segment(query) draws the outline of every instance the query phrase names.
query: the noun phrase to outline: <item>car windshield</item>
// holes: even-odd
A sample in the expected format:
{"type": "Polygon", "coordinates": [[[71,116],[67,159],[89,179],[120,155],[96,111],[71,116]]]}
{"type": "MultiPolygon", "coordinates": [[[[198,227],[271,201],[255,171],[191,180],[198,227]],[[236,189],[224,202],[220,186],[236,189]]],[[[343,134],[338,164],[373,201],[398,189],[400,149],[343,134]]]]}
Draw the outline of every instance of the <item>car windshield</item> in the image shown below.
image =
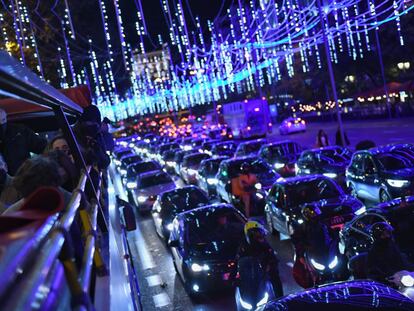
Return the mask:
{"type": "Polygon", "coordinates": [[[139,188],[146,188],[155,186],[163,184],[171,183],[173,182],[171,178],[168,174],[162,173],[158,173],[160,174],[151,174],[142,178],[140,181],[140,182],[139,188]]]}
{"type": "Polygon", "coordinates": [[[133,156],[127,157],[122,159],[122,163],[123,162],[126,164],[130,164],[135,162],[142,161],[142,158],[139,156],[135,155],[133,156]]]}
{"type": "Polygon", "coordinates": [[[165,161],[169,161],[174,159],[176,154],[177,150],[167,150],[169,151],[165,151],[162,156],[165,161]]]}
{"type": "Polygon", "coordinates": [[[177,212],[181,212],[187,210],[193,209],[199,206],[205,205],[208,203],[208,199],[199,189],[195,188],[189,189],[181,189],[165,195],[162,200],[164,204],[172,204],[177,212]]]}
{"type": "Polygon", "coordinates": [[[139,174],[145,172],[147,172],[160,169],[160,167],[157,163],[153,162],[144,162],[134,165],[133,164],[132,170],[134,173],[139,174]]]}
{"type": "Polygon", "coordinates": [[[325,163],[331,164],[340,163],[344,163],[350,162],[351,157],[352,155],[350,151],[346,148],[337,148],[335,149],[324,149],[317,152],[315,154],[316,159],[320,162],[325,163]]]}
{"type": "Polygon", "coordinates": [[[414,155],[411,150],[407,150],[407,152],[404,152],[401,150],[388,153],[379,154],[375,156],[376,159],[379,163],[382,169],[387,170],[398,170],[406,168],[410,168],[414,167],[414,155]]]}
{"type": "Polygon", "coordinates": [[[293,142],[288,142],[290,143],[286,143],[274,145],[269,147],[269,151],[271,155],[271,156],[275,157],[280,156],[278,157],[283,157],[290,154],[297,154],[301,152],[301,148],[298,144],[293,142]]]}
{"type": "Polygon", "coordinates": [[[205,166],[205,176],[215,176],[217,174],[219,167],[221,161],[209,161],[205,166]]]}
{"type": "Polygon", "coordinates": [[[326,199],[337,198],[342,194],[336,185],[331,181],[327,179],[315,179],[310,181],[293,183],[286,186],[286,190],[287,204],[291,206],[299,206],[303,204],[321,200],[322,199],[326,199]]]}
{"type": "Polygon", "coordinates": [[[167,144],[160,146],[160,153],[162,153],[164,151],[172,149],[176,149],[179,148],[179,145],[175,143],[170,143],[172,144],[167,144]]]}
{"type": "Polygon", "coordinates": [[[215,146],[215,150],[219,152],[223,151],[234,150],[235,150],[236,146],[234,143],[230,142],[231,143],[226,143],[218,144],[215,146]]]}
{"type": "Polygon", "coordinates": [[[188,157],[184,160],[183,165],[189,167],[194,167],[199,166],[202,160],[209,158],[210,157],[206,154],[201,154],[201,153],[196,155],[190,156],[188,157]]]}
{"type": "Polygon", "coordinates": [[[230,178],[233,178],[239,175],[241,171],[241,165],[244,163],[249,163],[252,168],[252,173],[258,175],[270,174],[275,175],[274,171],[272,169],[267,163],[260,159],[245,159],[247,160],[240,161],[236,161],[230,162],[228,173],[230,178]]]}
{"type": "Polygon", "coordinates": [[[257,153],[263,144],[263,142],[255,142],[251,143],[245,144],[244,149],[245,154],[256,153],[257,153]]]}
{"type": "Polygon", "coordinates": [[[218,208],[220,209],[210,208],[204,213],[200,214],[188,221],[186,223],[187,240],[190,245],[195,245],[206,244],[225,240],[229,241],[234,240],[239,240],[243,236],[244,222],[243,218],[236,212],[231,209],[218,208]]]}

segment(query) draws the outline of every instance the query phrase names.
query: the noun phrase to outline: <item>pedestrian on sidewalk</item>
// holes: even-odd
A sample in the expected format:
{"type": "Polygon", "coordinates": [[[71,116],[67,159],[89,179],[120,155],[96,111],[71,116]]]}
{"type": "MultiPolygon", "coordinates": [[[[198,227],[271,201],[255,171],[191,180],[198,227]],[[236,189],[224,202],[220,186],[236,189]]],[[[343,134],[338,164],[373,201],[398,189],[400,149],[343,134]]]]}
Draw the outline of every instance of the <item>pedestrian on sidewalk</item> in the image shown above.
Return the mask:
{"type": "Polygon", "coordinates": [[[325,147],[330,145],[329,144],[328,135],[326,133],[323,129],[320,129],[316,138],[316,147],[319,148],[325,147]]]}

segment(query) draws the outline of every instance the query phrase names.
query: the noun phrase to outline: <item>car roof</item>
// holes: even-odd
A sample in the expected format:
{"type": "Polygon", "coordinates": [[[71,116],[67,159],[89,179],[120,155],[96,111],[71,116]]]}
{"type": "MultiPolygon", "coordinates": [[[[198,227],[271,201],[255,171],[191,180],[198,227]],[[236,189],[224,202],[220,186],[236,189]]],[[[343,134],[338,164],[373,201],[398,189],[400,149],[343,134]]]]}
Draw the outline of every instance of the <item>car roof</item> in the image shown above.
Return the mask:
{"type": "Polygon", "coordinates": [[[329,146],[317,148],[310,149],[303,151],[306,152],[318,152],[328,150],[343,149],[347,149],[348,148],[339,146],[335,145],[332,145],[334,146],[329,146]]]}
{"type": "Polygon", "coordinates": [[[147,178],[152,176],[161,175],[159,174],[170,176],[167,173],[162,170],[155,170],[153,171],[147,172],[140,174],[139,173],[139,178],[142,179],[147,178]]]}
{"type": "Polygon", "coordinates": [[[262,148],[268,147],[281,145],[283,144],[292,143],[300,145],[296,142],[291,140],[284,140],[282,141],[274,142],[263,145],[262,148]]]}
{"type": "Polygon", "coordinates": [[[405,143],[407,144],[392,144],[375,147],[371,148],[372,149],[362,151],[361,153],[365,152],[364,151],[369,153],[373,155],[394,151],[395,149],[410,148],[414,150],[414,146],[411,144],[405,143]]]}
{"type": "Polygon", "coordinates": [[[197,156],[201,155],[205,155],[205,156],[209,157],[209,155],[205,153],[197,152],[195,152],[184,156],[183,158],[186,159],[197,156]]]}
{"type": "Polygon", "coordinates": [[[256,156],[245,156],[241,157],[231,158],[227,160],[222,161],[225,162],[226,164],[229,163],[234,163],[238,162],[247,161],[262,160],[262,159],[256,156]]]}
{"type": "Polygon", "coordinates": [[[218,203],[214,204],[208,205],[180,213],[179,215],[188,219],[194,218],[201,214],[205,213],[209,210],[215,210],[222,209],[222,210],[226,209],[230,209],[235,211],[238,212],[232,205],[224,203],[218,203]]]}
{"type": "Polygon", "coordinates": [[[188,185],[180,188],[176,188],[172,190],[162,193],[162,197],[171,195],[176,194],[178,194],[189,191],[190,190],[197,190],[203,193],[201,189],[199,187],[192,185],[188,185]]]}
{"type": "Polygon", "coordinates": [[[245,142],[241,142],[239,145],[239,146],[251,144],[261,142],[266,142],[268,141],[264,138],[259,138],[261,139],[250,140],[245,142]]]}
{"type": "Polygon", "coordinates": [[[330,178],[320,174],[316,174],[314,175],[308,175],[291,177],[285,178],[279,178],[275,184],[277,184],[285,186],[290,186],[296,183],[301,182],[308,182],[319,179],[323,179],[326,180],[330,178]]]}

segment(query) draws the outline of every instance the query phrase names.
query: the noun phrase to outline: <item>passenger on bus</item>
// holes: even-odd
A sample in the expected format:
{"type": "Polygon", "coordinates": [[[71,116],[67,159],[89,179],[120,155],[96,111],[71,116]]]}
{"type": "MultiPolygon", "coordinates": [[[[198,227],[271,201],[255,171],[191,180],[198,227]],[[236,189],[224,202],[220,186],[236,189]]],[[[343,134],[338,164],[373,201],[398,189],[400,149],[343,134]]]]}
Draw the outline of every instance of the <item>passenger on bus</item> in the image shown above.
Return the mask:
{"type": "Polygon", "coordinates": [[[91,105],[84,109],[84,112],[75,126],[74,131],[84,157],[87,164],[91,165],[95,165],[100,169],[106,169],[110,163],[110,159],[105,150],[105,144],[102,137],[101,128],[101,119],[99,109],[95,106],[91,105]]]}
{"type": "Polygon", "coordinates": [[[115,143],[112,136],[109,132],[109,125],[111,121],[106,117],[102,120],[101,131],[103,138],[103,140],[105,144],[105,150],[111,152],[114,150],[115,144],[115,143]]]}
{"type": "Polygon", "coordinates": [[[42,153],[47,144],[46,140],[38,135],[29,128],[23,125],[10,123],[7,122],[7,115],[4,110],[0,109],[0,152],[2,153],[8,168],[9,175],[14,176],[19,168],[26,159],[30,158],[30,152],[37,154],[42,153]]]}
{"type": "Polygon", "coordinates": [[[66,203],[70,200],[71,194],[60,187],[62,184],[62,177],[59,171],[59,165],[51,158],[43,156],[36,156],[36,157],[26,160],[17,172],[11,183],[12,184],[3,191],[0,197],[0,210],[8,212],[18,210],[21,205],[28,196],[40,187],[46,186],[59,188],[63,195],[66,203]]]}
{"type": "Polygon", "coordinates": [[[67,154],[60,150],[53,150],[46,153],[45,156],[49,157],[49,158],[54,160],[59,166],[59,172],[62,179],[62,183],[61,187],[67,191],[72,192],[76,187],[79,180],[79,171],[72,160],[67,154]]]}
{"type": "Polygon", "coordinates": [[[71,161],[74,162],[74,160],[70,150],[69,145],[67,141],[63,135],[59,134],[58,135],[54,137],[50,140],[46,149],[45,150],[46,153],[52,151],[57,150],[61,151],[70,157],[71,161]]]}
{"type": "Polygon", "coordinates": [[[13,178],[8,175],[8,171],[6,162],[5,162],[3,157],[0,153],[0,193],[11,184],[12,179],[13,178]]]}

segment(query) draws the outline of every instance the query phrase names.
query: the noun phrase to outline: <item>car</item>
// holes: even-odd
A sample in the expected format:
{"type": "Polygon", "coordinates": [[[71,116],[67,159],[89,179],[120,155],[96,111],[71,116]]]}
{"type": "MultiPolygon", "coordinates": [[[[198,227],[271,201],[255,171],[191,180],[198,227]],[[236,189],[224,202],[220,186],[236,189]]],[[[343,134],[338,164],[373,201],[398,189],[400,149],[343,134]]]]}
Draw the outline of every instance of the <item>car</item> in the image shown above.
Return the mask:
{"type": "Polygon", "coordinates": [[[346,169],[351,160],[352,154],[350,150],[346,148],[338,146],[330,146],[308,150],[303,151],[297,161],[296,166],[296,175],[305,175],[322,174],[325,176],[336,180],[342,187],[346,188],[345,173],[346,169]]]}
{"type": "Polygon", "coordinates": [[[152,172],[144,173],[139,175],[137,179],[137,186],[134,192],[134,200],[138,210],[142,214],[151,211],[153,205],[156,200],[157,196],[163,192],[172,190],[176,188],[176,186],[170,175],[163,171],[154,171],[152,172]]]}
{"type": "Polygon", "coordinates": [[[237,148],[237,144],[233,141],[224,141],[226,142],[217,143],[213,146],[211,152],[212,156],[222,156],[233,157],[235,152],[237,148]]]}
{"type": "Polygon", "coordinates": [[[280,135],[285,135],[300,132],[305,132],[306,130],[306,121],[300,118],[296,117],[291,117],[282,121],[279,127],[279,131],[280,135]]]}
{"type": "Polygon", "coordinates": [[[154,161],[142,161],[144,162],[140,162],[132,164],[127,167],[127,173],[125,177],[123,179],[124,186],[126,186],[128,190],[129,189],[136,189],[137,185],[136,180],[137,178],[140,174],[155,171],[159,171],[162,169],[158,162],[154,161]]]}
{"type": "Polygon", "coordinates": [[[216,187],[218,180],[215,178],[218,172],[219,166],[221,162],[228,159],[228,157],[215,157],[215,158],[203,160],[200,165],[198,172],[196,176],[197,184],[203,191],[209,195],[216,195],[216,187]]]}
{"type": "Polygon", "coordinates": [[[351,162],[346,171],[346,181],[353,194],[360,198],[375,202],[384,202],[406,195],[414,194],[414,146],[410,144],[396,144],[386,146],[378,147],[356,152],[353,156],[351,162]]]}
{"type": "Polygon", "coordinates": [[[231,205],[223,204],[214,204],[208,206],[202,207],[178,214],[173,222],[173,229],[171,232],[168,244],[170,247],[174,266],[188,293],[192,296],[196,296],[200,293],[204,292],[219,291],[227,288],[231,288],[234,281],[235,271],[237,266],[236,259],[237,252],[241,242],[244,237],[244,226],[247,220],[242,214],[231,205]]]}
{"type": "Polygon", "coordinates": [[[166,143],[159,146],[157,146],[155,151],[156,155],[156,159],[159,161],[163,160],[162,159],[162,156],[163,152],[170,150],[178,149],[179,147],[180,146],[176,143],[166,143]]]}
{"type": "Polygon", "coordinates": [[[296,162],[300,155],[303,149],[298,143],[291,141],[284,141],[280,142],[263,145],[259,152],[259,156],[263,159],[277,171],[280,175],[284,177],[288,177],[295,176],[296,172],[295,167],[296,162]]]}
{"type": "Polygon", "coordinates": [[[255,139],[257,140],[252,140],[240,143],[237,148],[235,152],[235,157],[251,156],[256,155],[257,155],[262,145],[267,144],[267,140],[265,139],[255,139]]]}
{"type": "Polygon", "coordinates": [[[134,155],[134,151],[130,148],[118,148],[113,151],[114,162],[116,166],[120,166],[121,164],[121,163],[120,159],[125,156],[128,155],[134,155]]]}
{"type": "Polygon", "coordinates": [[[138,155],[132,154],[126,154],[120,158],[120,165],[118,168],[118,170],[122,176],[125,176],[127,173],[127,167],[132,164],[137,163],[142,161],[142,157],[138,155]]]}
{"type": "Polygon", "coordinates": [[[315,287],[297,292],[269,302],[263,308],[257,310],[268,311],[278,311],[282,310],[297,311],[307,310],[308,311],[329,311],[333,310],[344,311],[353,311],[374,310],[378,311],[401,310],[414,310],[414,304],[413,300],[397,290],[391,287],[381,283],[369,280],[353,280],[351,281],[337,282],[315,287]]]}
{"type": "Polygon", "coordinates": [[[167,150],[162,153],[160,163],[164,163],[164,168],[167,172],[171,174],[175,173],[175,168],[174,170],[175,164],[174,160],[176,153],[181,151],[181,149],[173,149],[171,150],[167,150]]]}
{"type": "Polygon", "coordinates": [[[219,198],[225,202],[230,203],[234,202],[231,190],[231,180],[240,174],[241,165],[244,163],[249,163],[253,169],[252,172],[257,176],[258,183],[255,187],[259,190],[267,191],[281,175],[276,173],[270,165],[260,158],[256,157],[242,157],[240,158],[234,158],[220,162],[219,170],[216,176],[217,181],[216,190],[219,198]]]}
{"type": "Polygon", "coordinates": [[[207,154],[203,153],[193,153],[195,154],[191,154],[184,156],[182,163],[180,167],[180,174],[184,181],[188,184],[195,184],[197,180],[196,181],[196,176],[201,163],[200,162],[211,157],[207,154]]]}
{"type": "Polygon", "coordinates": [[[201,145],[198,151],[202,153],[205,153],[211,156],[212,156],[212,149],[216,143],[221,142],[220,140],[207,140],[201,145]]]}
{"type": "Polygon", "coordinates": [[[176,175],[180,176],[181,172],[181,170],[180,172],[182,162],[185,156],[188,155],[196,153],[200,153],[197,151],[195,151],[191,149],[187,150],[182,150],[176,153],[174,159],[174,168],[176,175]]]}
{"type": "Polygon", "coordinates": [[[314,204],[318,206],[322,213],[321,220],[333,230],[342,228],[344,224],[354,218],[356,214],[361,213],[365,211],[365,207],[362,202],[352,196],[346,194],[338,184],[333,180],[322,175],[291,177],[277,181],[272,187],[266,199],[265,214],[267,223],[270,230],[274,233],[278,232],[286,237],[290,237],[296,226],[300,226],[304,221],[302,217],[301,211],[304,205],[309,204],[314,204]]]}
{"type": "Polygon", "coordinates": [[[185,186],[187,187],[179,188],[165,192],[157,197],[152,209],[152,216],[157,234],[164,240],[168,241],[170,233],[173,228],[173,221],[176,215],[182,212],[194,209],[203,206],[208,205],[209,200],[205,193],[199,188],[195,186],[185,186]]]}

